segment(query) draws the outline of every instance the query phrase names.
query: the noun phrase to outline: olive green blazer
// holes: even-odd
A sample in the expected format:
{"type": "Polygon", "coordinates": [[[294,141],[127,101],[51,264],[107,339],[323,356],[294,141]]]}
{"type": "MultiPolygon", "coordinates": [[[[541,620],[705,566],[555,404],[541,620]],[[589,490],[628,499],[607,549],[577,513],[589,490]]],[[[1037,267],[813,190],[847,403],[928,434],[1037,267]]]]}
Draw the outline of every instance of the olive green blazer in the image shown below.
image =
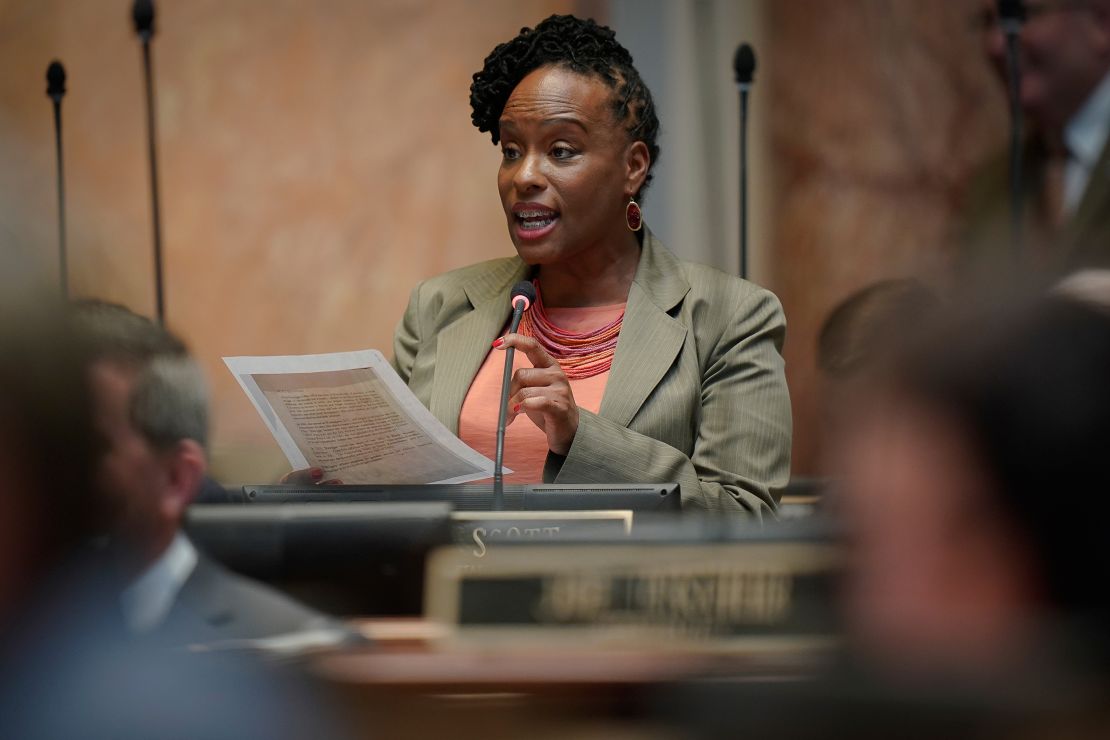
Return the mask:
{"type": "MultiPolygon", "coordinates": [[[[678,482],[684,506],[761,515],[772,511],[789,474],[792,420],[781,349],[786,325],[779,301],[771,292],[711,268],[679,260],[646,230],[640,260],[628,297],[626,311],[606,389],[597,415],[580,409],[579,429],[565,458],[550,452],[544,472],[547,483],[678,482]]],[[[456,433],[463,400],[494,339],[505,329],[510,313],[508,294],[513,284],[528,277],[532,269],[516,256],[484,262],[432,278],[416,286],[394,337],[394,367],[416,395],[447,427],[456,433]]]]}

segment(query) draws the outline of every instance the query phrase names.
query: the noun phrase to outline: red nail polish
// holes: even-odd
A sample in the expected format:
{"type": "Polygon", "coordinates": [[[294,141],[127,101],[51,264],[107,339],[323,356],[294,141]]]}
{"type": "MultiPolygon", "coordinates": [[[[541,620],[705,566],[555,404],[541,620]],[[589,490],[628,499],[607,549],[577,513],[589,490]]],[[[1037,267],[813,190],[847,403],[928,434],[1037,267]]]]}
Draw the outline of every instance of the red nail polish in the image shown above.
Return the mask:
{"type": "Polygon", "coordinates": [[[521,404],[517,403],[519,404],[514,405],[513,410],[514,413],[519,413],[519,412],[521,408],[521,404]]]}
{"type": "Polygon", "coordinates": [[[323,470],[319,468],[313,468],[310,472],[312,479],[317,480],[323,477],[323,470]]]}
{"type": "Polygon", "coordinates": [[[495,340],[494,340],[492,344],[493,349],[494,348],[498,348],[504,344],[504,340],[503,338],[499,338],[495,340]]]}

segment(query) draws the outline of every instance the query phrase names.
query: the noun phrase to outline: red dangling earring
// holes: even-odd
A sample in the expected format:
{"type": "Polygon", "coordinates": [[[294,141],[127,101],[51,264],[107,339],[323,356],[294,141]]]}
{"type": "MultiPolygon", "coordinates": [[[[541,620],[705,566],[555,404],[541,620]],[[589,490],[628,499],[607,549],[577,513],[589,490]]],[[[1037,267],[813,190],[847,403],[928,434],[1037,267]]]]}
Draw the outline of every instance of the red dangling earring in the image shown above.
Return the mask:
{"type": "Polygon", "coordinates": [[[643,224],[641,208],[631,196],[629,202],[626,207],[626,222],[629,229],[634,232],[640,231],[643,224]]]}

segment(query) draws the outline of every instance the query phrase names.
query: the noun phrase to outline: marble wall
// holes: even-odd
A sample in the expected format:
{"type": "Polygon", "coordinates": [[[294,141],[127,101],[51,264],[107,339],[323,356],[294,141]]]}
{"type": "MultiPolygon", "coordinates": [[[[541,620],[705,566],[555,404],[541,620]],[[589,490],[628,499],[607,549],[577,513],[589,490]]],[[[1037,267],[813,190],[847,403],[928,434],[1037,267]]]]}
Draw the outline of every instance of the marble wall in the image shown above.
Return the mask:
{"type": "MultiPolygon", "coordinates": [[[[391,333],[417,280],[451,268],[512,252],[495,188],[498,151],[470,125],[469,80],[493,46],[553,12],[570,12],[580,5],[568,0],[374,0],[191,0],[159,3],[154,55],[158,94],[168,324],[190,343],[212,381],[215,455],[216,467],[233,479],[264,479],[285,468],[279,450],[219,358],[231,354],[306,353],[375,348],[390,354],[391,333]]],[[[153,312],[151,234],[139,45],[130,25],[130,0],[0,0],[0,183],[0,241],[9,255],[18,249],[54,269],[56,246],[53,136],[43,74],[51,58],[61,58],[70,74],[64,106],[71,285],[75,294],[122,302],[141,312],[153,312]]]]}
{"type": "Polygon", "coordinates": [[[768,0],[765,4],[761,104],[767,107],[768,176],[759,186],[772,189],[768,213],[763,215],[771,234],[764,261],[772,266],[767,283],[782,299],[789,323],[786,357],[795,415],[794,473],[820,473],[817,424],[818,409],[815,343],[819,327],[831,308],[859,288],[882,278],[916,276],[942,288],[950,264],[949,233],[972,171],[986,157],[1005,146],[1008,135],[1003,91],[986,63],[979,36],[969,20],[979,0],[936,2],[928,0],[768,0]]]}

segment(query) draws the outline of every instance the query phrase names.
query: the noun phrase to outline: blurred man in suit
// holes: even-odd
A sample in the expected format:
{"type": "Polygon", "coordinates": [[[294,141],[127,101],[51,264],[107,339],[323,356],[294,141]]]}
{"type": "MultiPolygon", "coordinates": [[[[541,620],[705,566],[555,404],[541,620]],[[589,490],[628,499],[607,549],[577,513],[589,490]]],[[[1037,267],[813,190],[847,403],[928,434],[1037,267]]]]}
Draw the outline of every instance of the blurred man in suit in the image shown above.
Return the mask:
{"type": "MultiPolygon", "coordinates": [[[[135,638],[124,629],[118,604],[119,580],[106,550],[90,544],[119,513],[109,510],[94,481],[105,455],[120,457],[122,439],[111,439],[113,450],[106,453],[104,435],[99,433],[88,360],[70,324],[71,312],[55,301],[56,287],[17,273],[26,285],[13,285],[11,264],[0,254],[0,467],[5,473],[0,479],[0,737],[32,740],[76,737],[121,740],[157,737],[201,737],[215,740],[249,737],[284,738],[349,737],[344,716],[312,682],[241,652],[195,652],[173,649],[179,643],[135,638]]],[[[145,542],[151,543],[167,529],[152,523],[145,542]]],[[[134,481],[147,471],[138,468],[131,472],[134,481]]],[[[147,497],[157,500],[160,491],[151,489],[147,497]]],[[[155,561],[167,559],[149,549],[155,561]]]]}
{"type": "Polygon", "coordinates": [[[178,635],[189,643],[271,636],[326,625],[328,619],[261,585],[231,573],[197,551],[179,527],[185,511],[201,487],[206,472],[207,393],[200,370],[182,343],[159,325],[118,305],[89,301],[78,304],[75,312],[79,332],[88,352],[96,421],[109,446],[100,463],[100,484],[112,506],[111,533],[130,584],[121,597],[128,626],[133,632],[178,635]]]}
{"type": "MultiPolygon", "coordinates": [[[[1019,56],[1022,77],[1019,102],[1028,122],[1023,172],[1025,268],[1061,272],[1078,267],[1110,264],[1110,148],[1107,144],[1110,127],[1110,0],[1029,0],[1024,3],[1028,17],[1020,33],[1019,56]]],[[[1009,161],[1002,153],[984,168],[972,185],[961,239],[973,265],[998,256],[1010,243],[1009,161]]],[[[1005,85],[1007,78],[1005,39],[997,18],[994,0],[981,0],[981,20],[985,50],[1005,85]]]]}

